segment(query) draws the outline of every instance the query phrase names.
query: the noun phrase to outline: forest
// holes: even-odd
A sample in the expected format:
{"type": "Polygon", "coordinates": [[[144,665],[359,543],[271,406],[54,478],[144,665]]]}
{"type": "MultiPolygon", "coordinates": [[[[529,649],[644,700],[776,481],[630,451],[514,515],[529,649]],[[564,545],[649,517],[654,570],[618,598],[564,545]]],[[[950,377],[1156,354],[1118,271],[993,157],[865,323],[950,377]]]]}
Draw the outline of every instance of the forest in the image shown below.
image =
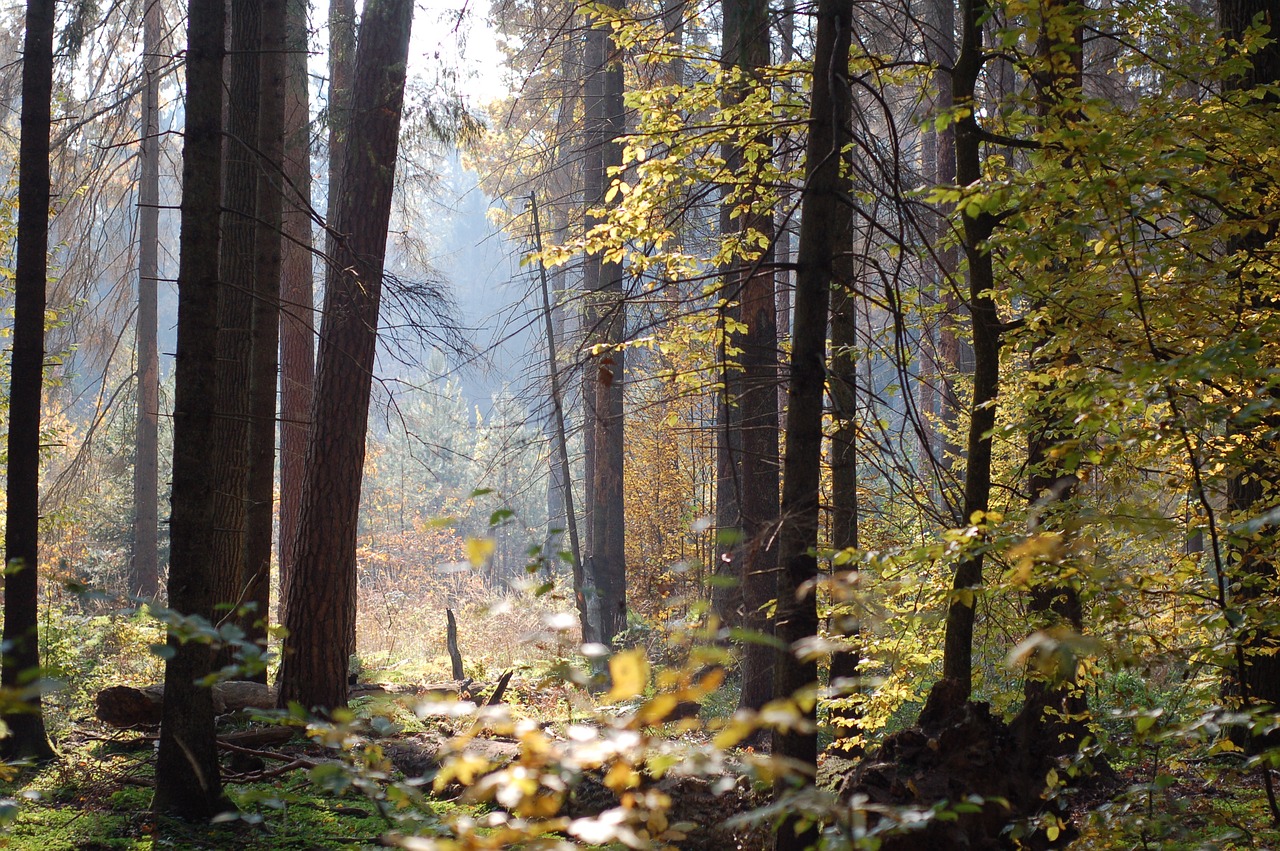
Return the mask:
{"type": "Polygon", "coordinates": [[[0,844],[17,849],[1052,849],[1246,849],[1280,845],[1280,0],[112,0],[29,0],[0,9],[0,143],[10,167],[0,200],[4,563],[0,690],[0,844]]]}

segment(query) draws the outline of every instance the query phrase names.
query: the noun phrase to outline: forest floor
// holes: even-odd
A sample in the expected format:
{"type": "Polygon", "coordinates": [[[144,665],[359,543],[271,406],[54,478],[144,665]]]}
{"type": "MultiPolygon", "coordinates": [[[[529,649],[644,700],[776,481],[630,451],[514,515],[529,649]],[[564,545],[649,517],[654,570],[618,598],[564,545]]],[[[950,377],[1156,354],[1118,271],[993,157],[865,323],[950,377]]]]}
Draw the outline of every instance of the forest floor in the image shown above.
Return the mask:
{"type": "MultiPolygon", "coordinates": [[[[351,784],[341,794],[317,784],[314,772],[301,767],[255,782],[237,782],[231,766],[225,792],[239,810],[239,817],[219,824],[198,827],[154,816],[149,809],[152,792],[152,748],[135,732],[106,732],[96,724],[84,724],[63,742],[61,759],[41,769],[26,769],[15,779],[0,786],[0,794],[14,798],[16,811],[0,839],[2,847],[25,851],[124,849],[291,849],[302,850],[384,847],[393,822],[380,812],[388,800],[351,784]]],[[[1071,810],[1081,833],[1069,849],[1280,849],[1280,831],[1271,822],[1265,791],[1258,772],[1242,773],[1224,762],[1174,759],[1143,761],[1117,770],[1113,778],[1073,797],[1071,810]]],[[[419,827],[438,818],[442,835],[448,835],[444,823],[452,815],[475,810],[447,796],[422,798],[416,818],[419,827]]],[[[302,739],[272,750],[285,757],[320,763],[334,751],[302,739]]],[[[409,736],[398,732],[383,742],[388,752],[409,736]]]]}

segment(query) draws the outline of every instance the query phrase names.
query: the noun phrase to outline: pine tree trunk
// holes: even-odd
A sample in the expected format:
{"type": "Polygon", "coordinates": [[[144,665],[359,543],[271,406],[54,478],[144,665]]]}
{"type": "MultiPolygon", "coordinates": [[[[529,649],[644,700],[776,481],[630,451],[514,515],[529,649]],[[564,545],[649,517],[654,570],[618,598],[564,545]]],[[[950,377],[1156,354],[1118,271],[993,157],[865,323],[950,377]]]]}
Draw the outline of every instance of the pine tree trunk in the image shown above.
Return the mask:
{"type": "MultiPolygon", "coordinates": [[[[733,346],[742,350],[736,380],[726,382],[728,424],[728,446],[737,516],[731,521],[742,537],[735,553],[737,580],[742,590],[743,625],[751,631],[768,637],[772,629],[766,608],[777,595],[776,527],[779,509],[778,412],[777,402],[778,338],[772,243],[774,233],[772,210],[758,209],[730,218],[727,204],[722,208],[721,225],[724,232],[753,231],[763,236],[770,246],[758,260],[739,259],[726,273],[725,297],[737,303],[736,315],[746,330],[732,337],[733,346]]],[[[750,80],[726,96],[732,101],[742,101],[753,85],[765,85],[758,74],[770,61],[769,9],[765,0],[736,0],[723,4],[723,65],[736,68],[750,80]]],[[[759,641],[748,641],[743,648],[740,707],[757,711],[772,698],[774,648],[759,641]]],[[[755,138],[725,147],[727,169],[731,174],[741,170],[744,144],[768,144],[768,139],[755,138]]],[[[732,202],[738,206],[749,201],[749,194],[732,202]]]]}
{"type": "MultiPolygon", "coordinates": [[[[1272,405],[1263,416],[1239,417],[1227,427],[1240,444],[1243,456],[1227,482],[1227,505],[1236,524],[1252,520],[1275,505],[1277,486],[1277,442],[1275,436],[1280,420],[1275,408],[1278,396],[1274,388],[1261,387],[1251,399],[1240,402],[1245,409],[1260,396],[1269,396],[1272,405]]],[[[1270,42],[1252,54],[1247,72],[1225,83],[1227,91],[1241,91],[1280,82],[1280,41],[1275,40],[1280,26],[1280,10],[1274,0],[1218,0],[1219,23],[1225,37],[1239,44],[1257,16],[1268,26],[1270,42]]],[[[1254,628],[1244,633],[1238,658],[1240,694],[1246,709],[1280,705],[1280,654],[1274,653],[1277,640],[1274,628],[1254,628]]],[[[1239,534],[1230,540],[1234,551],[1230,581],[1239,600],[1253,600],[1274,595],[1278,582],[1276,552],[1278,537],[1272,525],[1252,535],[1239,534]]],[[[1233,240],[1226,248],[1237,257],[1242,298],[1253,311],[1266,309],[1255,278],[1261,273],[1246,270],[1247,265],[1258,267],[1267,263],[1258,257],[1267,255],[1268,237],[1255,229],[1233,240]]],[[[1274,117],[1279,98],[1269,93],[1253,108],[1269,110],[1274,117]]],[[[1273,745],[1277,737],[1274,733],[1254,745],[1273,745]]],[[[1257,215],[1273,212],[1263,208],[1257,215]]]]}
{"type": "MultiPolygon", "coordinates": [[[[588,407],[587,439],[590,443],[590,528],[588,561],[600,602],[599,640],[608,645],[626,626],[626,583],[623,475],[623,412],[624,354],[619,345],[625,337],[625,307],[622,266],[595,255],[585,258],[584,287],[588,300],[588,341],[591,346],[601,346],[601,353],[592,355],[586,366],[585,385],[588,407]]],[[[586,83],[586,133],[584,199],[588,208],[605,206],[609,167],[621,165],[621,147],[618,141],[624,130],[622,62],[608,23],[596,22],[588,32],[586,63],[590,73],[586,83]]],[[[621,0],[612,0],[611,8],[621,8],[621,0]]]]}
{"type": "Polygon", "coordinates": [[[383,269],[403,103],[412,0],[368,0],[361,25],[352,95],[352,125],[361,127],[360,137],[347,148],[343,169],[343,190],[333,228],[337,253],[329,267],[318,358],[312,437],[307,457],[298,537],[295,547],[295,575],[289,589],[286,647],[279,682],[281,706],[294,702],[328,711],[346,705],[349,650],[344,637],[354,634],[356,599],[356,541],[369,401],[376,344],[383,269]]]}
{"type": "MultiPolygon", "coordinates": [[[[218,276],[221,193],[223,78],[225,9],[223,0],[190,0],[188,26],[186,124],[184,134],[182,214],[180,245],[178,330],[176,358],[170,564],[168,584],[169,606],[180,614],[212,620],[215,598],[208,566],[214,503],[209,480],[215,419],[217,308],[221,286],[218,276]]],[[[211,646],[199,641],[184,642],[171,635],[165,674],[165,698],[156,767],[155,811],[204,821],[224,808],[217,756],[213,700],[210,688],[196,684],[211,671],[211,646]]]]}
{"type": "MultiPolygon", "coordinates": [[[[849,189],[839,167],[850,130],[841,117],[850,114],[849,61],[853,0],[818,0],[811,115],[805,167],[805,188],[797,253],[797,276],[783,476],[779,549],[780,572],[775,635],[793,654],[796,643],[819,632],[814,582],[818,575],[815,551],[818,544],[823,402],[826,376],[826,335],[830,292],[836,275],[835,258],[848,247],[840,242],[848,236],[836,224],[849,189]]],[[[812,726],[817,720],[813,702],[817,696],[817,664],[810,658],[781,658],[775,668],[775,698],[800,698],[796,711],[812,726]]],[[[817,761],[816,727],[773,733],[772,755],[806,768],[800,784],[812,785],[817,761]]],[[[817,842],[816,828],[800,829],[793,815],[778,826],[774,848],[784,851],[807,848],[817,842]]],[[[775,783],[775,794],[784,794],[791,778],[781,777],[775,783]]]]}
{"type": "Polygon", "coordinates": [[[159,570],[158,449],[159,391],[157,317],[159,182],[160,142],[158,94],[162,63],[159,53],[163,22],[160,0],[145,0],[143,39],[144,78],[140,153],[139,204],[139,254],[137,331],[135,340],[137,367],[137,405],[135,435],[134,501],[135,517],[129,592],[146,599],[157,599],[159,570]]]}
{"type": "Polygon", "coordinates": [[[313,394],[315,333],[312,256],[309,77],[307,71],[307,0],[287,0],[287,36],[284,172],[287,189],[282,221],[285,236],[282,251],[280,339],[281,380],[280,385],[280,492],[278,552],[280,579],[280,621],[286,620],[285,603],[294,570],[292,547],[296,537],[313,394]]]}
{"type": "MultiPolygon", "coordinates": [[[[254,287],[251,319],[252,361],[249,394],[250,424],[244,558],[246,601],[254,607],[243,623],[247,638],[265,649],[270,608],[270,576],[275,490],[276,398],[278,386],[283,192],[283,147],[286,65],[286,0],[261,0],[262,19],[259,60],[261,91],[257,140],[258,157],[257,214],[254,238],[254,287]]],[[[265,683],[267,671],[253,672],[253,678],[265,683]]]]}
{"type": "MultiPolygon", "coordinates": [[[[249,586],[245,563],[250,427],[250,393],[253,355],[251,331],[255,280],[254,262],[259,164],[256,151],[261,86],[259,63],[261,36],[261,6],[259,0],[230,0],[231,53],[227,62],[228,87],[227,130],[222,202],[223,208],[219,267],[224,286],[218,305],[217,383],[217,425],[214,435],[214,463],[210,471],[216,499],[210,565],[214,580],[219,623],[235,619],[234,610],[249,602],[249,586]]],[[[234,663],[233,647],[225,646],[218,653],[214,664],[220,668],[234,663]]]]}
{"type": "MultiPolygon", "coordinates": [[[[17,246],[8,424],[5,533],[4,634],[5,650],[0,668],[0,681],[6,689],[18,690],[39,674],[38,593],[40,427],[44,371],[44,341],[50,189],[50,143],[55,7],[53,0],[28,0],[22,74],[22,101],[20,127],[17,246]]],[[[6,712],[9,735],[0,746],[6,759],[30,758],[44,761],[54,756],[44,726],[39,693],[25,698],[22,712],[6,712]]]]}

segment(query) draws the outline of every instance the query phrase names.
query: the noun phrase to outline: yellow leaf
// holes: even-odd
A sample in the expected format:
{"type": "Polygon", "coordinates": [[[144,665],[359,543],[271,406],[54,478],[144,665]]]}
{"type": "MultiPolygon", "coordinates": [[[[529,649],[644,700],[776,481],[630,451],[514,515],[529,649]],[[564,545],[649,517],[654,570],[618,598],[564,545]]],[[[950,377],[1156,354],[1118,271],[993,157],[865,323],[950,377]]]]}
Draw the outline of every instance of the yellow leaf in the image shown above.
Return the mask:
{"type": "Polygon", "coordinates": [[[465,545],[467,558],[474,567],[481,567],[495,551],[496,545],[494,540],[487,538],[480,538],[468,537],[465,545]]]}
{"type": "Polygon", "coordinates": [[[643,649],[634,649],[616,654],[610,659],[610,675],[612,683],[611,689],[604,697],[605,702],[616,702],[629,699],[642,693],[648,683],[649,675],[649,664],[643,649]]]}
{"type": "Polygon", "coordinates": [[[639,787],[639,777],[629,764],[622,762],[616,762],[608,771],[603,781],[605,786],[616,793],[620,793],[629,788],[639,787]]]}

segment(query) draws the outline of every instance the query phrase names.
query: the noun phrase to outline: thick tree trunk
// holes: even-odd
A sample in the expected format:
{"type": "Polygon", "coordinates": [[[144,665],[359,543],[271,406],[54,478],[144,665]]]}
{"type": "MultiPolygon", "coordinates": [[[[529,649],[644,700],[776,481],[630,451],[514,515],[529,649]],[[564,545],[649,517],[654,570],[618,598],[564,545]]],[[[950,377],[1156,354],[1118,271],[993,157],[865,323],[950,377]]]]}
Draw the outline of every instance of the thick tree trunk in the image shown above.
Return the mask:
{"type": "MultiPolygon", "coordinates": [[[[38,590],[40,424],[44,369],[44,342],[50,190],[50,141],[55,8],[54,0],[28,0],[23,58],[19,166],[17,252],[14,286],[13,342],[10,378],[5,525],[4,640],[5,650],[0,668],[0,681],[6,689],[18,690],[39,677],[38,590]]],[[[5,713],[10,735],[0,745],[6,759],[32,758],[45,761],[54,755],[45,730],[39,693],[24,698],[22,711],[5,713]]]]}
{"type": "MultiPolygon", "coordinates": [[[[1227,483],[1227,503],[1236,524],[1252,520],[1275,507],[1278,482],[1276,432],[1280,419],[1272,408],[1264,416],[1240,417],[1228,427],[1240,442],[1242,458],[1227,483]]],[[[1280,10],[1274,0],[1218,0],[1219,23],[1226,38],[1239,43],[1258,16],[1270,28],[1268,44],[1254,53],[1247,72],[1225,83],[1228,90],[1241,91],[1280,82],[1280,41],[1275,40],[1280,26],[1280,10]]],[[[1254,628],[1244,631],[1238,656],[1240,693],[1246,709],[1280,705],[1280,654],[1274,652],[1279,639],[1273,628],[1254,628]]],[[[1265,527],[1253,535],[1240,535],[1231,539],[1235,557],[1230,578],[1233,589],[1242,601],[1274,596],[1278,585],[1275,527],[1265,527]]],[[[1257,257],[1267,249],[1267,236],[1253,229],[1226,247],[1237,259],[1241,290],[1250,310],[1266,310],[1256,277],[1261,273],[1247,269],[1267,265],[1257,257]]],[[[1270,93],[1255,108],[1268,109],[1274,116],[1279,98],[1270,93]]],[[[1277,391],[1263,387],[1256,395],[1268,394],[1274,403],[1277,391]]],[[[1273,745],[1277,735],[1271,734],[1264,742],[1273,745]]],[[[1241,400],[1246,409],[1251,400],[1241,400]]]]}
{"type": "MultiPolygon", "coordinates": [[[[231,51],[227,64],[228,83],[227,126],[222,202],[223,208],[219,268],[224,287],[218,305],[218,326],[216,400],[217,425],[214,435],[214,461],[210,474],[216,499],[210,569],[214,577],[218,623],[237,620],[233,611],[249,602],[249,587],[245,558],[250,428],[250,393],[253,355],[251,330],[255,280],[254,260],[259,164],[256,151],[261,83],[259,68],[262,8],[259,0],[230,0],[231,51]]],[[[233,647],[225,645],[216,656],[215,665],[221,667],[234,663],[233,647]]]]}
{"type": "MultiPolygon", "coordinates": [[[[720,220],[724,233],[755,231],[771,244],[758,259],[739,258],[726,272],[726,298],[737,302],[737,317],[746,330],[730,339],[742,351],[735,381],[726,381],[728,429],[739,434],[729,434],[726,448],[733,473],[728,483],[739,490],[733,495],[738,514],[731,522],[742,536],[734,557],[742,591],[743,627],[766,636],[772,631],[766,608],[777,595],[776,527],[779,509],[778,410],[777,404],[778,344],[775,279],[772,263],[773,218],[771,209],[753,210],[733,218],[726,204],[720,220]]],[[[723,65],[738,69],[744,76],[744,82],[726,97],[734,102],[744,99],[754,85],[765,85],[758,74],[770,61],[769,8],[765,0],[736,0],[723,4],[723,65]]],[[[748,641],[743,648],[740,707],[758,710],[772,698],[774,648],[759,641],[748,641]]],[[[725,150],[728,172],[738,172],[743,162],[742,145],[768,143],[767,139],[742,139],[725,150]]],[[[735,206],[750,202],[753,192],[732,201],[735,206]]]]}
{"type": "MultiPolygon", "coordinates": [[[[624,353],[620,346],[625,336],[625,308],[622,265],[604,261],[597,253],[585,259],[584,286],[588,300],[588,344],[600,347],[600,353],[591,355],[586,367],[585,383],[588,408],[587,439],[590,443],[590,504],[589,565],[600,600],[599,640],[608,645],[626,626],[626,583],[623,475],[623,419],[624,353]]],[[[596,22],[588,32],[586,64],[590,73],[586,82],[586,135],[584,199],[588,208],[605,206],[609,168],[621,165],[621,147],[618,141],[624,130],[623,73],[620,54],[607,22],[596,22]]],[[[606,5],[621,9],[621,0],[613,0],[606,5]]]]}
{"type": "Polygon", "coordinates": [[[335,223],[337,255],[331,258],[320,339],[312,434],[304,480],[302,511],[295,551],[295,575],[289,590],[287,640],[279,683],[280,701],[328,710],[346,705],[349,649],[344,638],[354,634],[356,599],[356,539],[370,391],[374,364],[384,260],[403,101],[413,0],[369,0],[365,7],[357,51],[352,120],[363,132],[346,151],[342,195],[335,223]]]}
{"type": "MultiPolygon", "coordinates": [[[[283,148],[286,66],[286,0],[261,0],[262,18],[259,61],[261,89],[257,143],[259,161],[254,246],[254,284],[251,320],[252,359],[249,398],[250,425],[244,560],[246,601],[254,607],[243,623],[248,638],[265,650],[270,609],[270,574],[275,494],[276,398],[278,383],[283,192],[283,148]]],[[[266,670],[251,673],[254,679],[266,682],[266,670]]]]}
{"type": "MultiPolygon", "coordinates": [[[[217,308],[221,286],[218,276],[221,191],[223,78],[225,9],[223,0],[191,0],[188,27],[186,125],[184,135],[182,215],[180,241],[179,294],[171,522],[171,549],[168,585],[169,605],[180,614],[212,620],[215,600],[208,563],[213,519],[213,498],[209,480],[215,419],[217,308]]],[[[205,820],[224,808],[217,755],[211,690],[197,683],[211,672],[212,653],[209,644],[170,637],[165,676],[165,700],[156,767],[155,810],[196,820],[205,820]]]]}
{"type": "MultiPolygon", "coordinates": [[[[986,211],[974,215],[962,214],[963,248],[968,264],[969,302],[974,353],[973,385],[964,480],[963,522],[980,521],[988,508],[991,485],[991,434],[995,421],[995,403],[998,387],[1000,325],[995,304],[990,294],[994,285],[992,258],[984,246],[994,230],[995,217],[986,211]]],[[[967,554],[956,567],[945,630],[943,676],[957,683],[949,692],[967,698],[971,690],[975,596],[982,581],[983,555],[980,549],[967,554]]],[[[982,63],[982,23],[988,11],[986,0],[961,0],[962,37],[959,55],[952,74],[953,99],[957,106],[973,103],[974,92],[982,63]]],[[[970,111],[955,124],[956,171],[958,185],[969,186],[981,178],[981,141],[975,115],[970,111]]]]}
{"type": "MultiPolygon", "coordinates": [[[[797,257],[797,278],[782,492],[776,637],[794,653],[795,643],[818,633],[815,581],[818,574],[815,552],[818,544],[823,402],[826,373],[826,334],[830,291],[835,280],[834,259],[849,247],[839,241],[847,236],[836,225],[849,190],[841,171],[842,152],[849,138],[849,128],[842,118],[850,113],[849,60],[853,0],[818,0],[811,114],[805,169],[806,176],[797,257]]],[[[775,697],[800,699],[796,712],[812,726],[816,721],[817,666],[813,659],[790,656],[780,659],[775,669],[775,697]]],[[[817,749],[816,728],[808,727],[774,733],[772,753],[816,773],[817,749]]],[[[809,847],[817,841],[816,828],[801,830],[793,816],[779,825],[774,846],[781,851],[809,847]]],[[[790,784],[785,776],[775,783],[775,794],[783,794],[790,784]]],[[[801,782],[812,785],[815,776],[809,773],[801,782]]]]}
{"type": "Polygon", "coordinates": [[[292,547],[296,537],[313,394],[315,334],[312,253],[309,78],[307,71],[307,0],[287,0],[287,34],[284,172],[287,187],[282,218],[284,237],[282,252],[280,339],[281,380],[280,385],[280,494],[278,554],[280,578],[280,621],[285,621],[285,603],[294,570],[292,547]]]}
{"type": "Polygon", "coordinates": [[[159,594],[158,493],[158,451],[159,383],[157,329],[157,293],[159,241],[158,235],[160,138],[158,97],[162,58],[159,54],[163,22],[160,0],[145,0],[143,23],[144,78],[140,153],[139,202],[138,224],[139,230],[138,311],[136,338],[137,386],[134,480],[134,530],[129,592],[146,599],[155,599],[159,594]]]}

